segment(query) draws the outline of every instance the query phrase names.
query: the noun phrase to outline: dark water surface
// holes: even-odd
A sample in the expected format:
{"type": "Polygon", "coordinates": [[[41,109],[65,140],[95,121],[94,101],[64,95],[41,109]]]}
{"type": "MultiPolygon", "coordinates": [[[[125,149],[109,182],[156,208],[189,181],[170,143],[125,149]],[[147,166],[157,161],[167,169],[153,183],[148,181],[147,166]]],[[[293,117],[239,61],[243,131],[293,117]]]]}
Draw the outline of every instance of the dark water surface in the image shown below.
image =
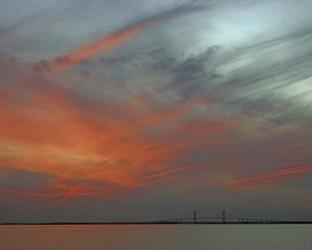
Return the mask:
{"type": "Polygon", "coordinates": [[[0,250],[7,250],[101,250],[179,250],[270,250],[312,250],[312,225],[79,225],[71,226],[0,226],[0,250]]]}

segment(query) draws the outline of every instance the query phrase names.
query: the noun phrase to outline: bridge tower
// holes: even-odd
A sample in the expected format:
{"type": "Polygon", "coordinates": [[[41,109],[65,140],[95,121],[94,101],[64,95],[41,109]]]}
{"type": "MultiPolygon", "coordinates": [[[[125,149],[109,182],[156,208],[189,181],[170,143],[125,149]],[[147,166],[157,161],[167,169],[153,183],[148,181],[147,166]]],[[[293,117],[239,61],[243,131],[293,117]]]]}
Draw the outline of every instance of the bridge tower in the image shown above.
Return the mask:
{"type": "Polygon", "coordinates": [[[197,212],[195,209],[193,212],[193,222],[196,223],[197,223],[197,212]]]}
{"type": "Polygon", "coordinates": [[[226,221],[226,214],[225,210],[222,210],[222,223],[225,223],[226,221]]]}

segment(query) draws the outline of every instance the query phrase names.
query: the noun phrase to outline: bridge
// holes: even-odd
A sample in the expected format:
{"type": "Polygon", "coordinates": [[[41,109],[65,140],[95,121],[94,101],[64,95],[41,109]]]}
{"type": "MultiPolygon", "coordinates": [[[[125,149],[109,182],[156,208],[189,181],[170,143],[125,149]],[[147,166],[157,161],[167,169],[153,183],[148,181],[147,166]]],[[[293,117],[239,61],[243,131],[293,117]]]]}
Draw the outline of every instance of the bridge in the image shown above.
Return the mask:
{"type": "Polygon", "coordinates": [[[41,225],[39,226],[48,225],[101,225],[124,224],[312,224],[312,221],[292,221],[271,219],[255,218],[250,218],[238,216],[233,215],[228,213],[223,209],[220,214],[216,216],[199,216],[198,212],[195,210],[190,213],[183,216],[177,218],[173,218],[162,220],[135,221],[96,222],[64,222],[34,223],[0,223],[0,225],[41,225]]]}
{"type": "Polygon", "coordinates": [[[195,209],[193,212],[181,217],[169,219],[152,221],[145,222],[147,223],[180,224],[199,224],[218,223],[231,224],[240,223],[251,224],[260,223],[264,224],[283,223],[293,223],[291,222],[281,221],[281,220],[257,218],[251,218],[236,216],[229,214],[227,214],[225,210],[222,210],[221,214],[218,216],[198,216],[198,213],[195,209]]]}

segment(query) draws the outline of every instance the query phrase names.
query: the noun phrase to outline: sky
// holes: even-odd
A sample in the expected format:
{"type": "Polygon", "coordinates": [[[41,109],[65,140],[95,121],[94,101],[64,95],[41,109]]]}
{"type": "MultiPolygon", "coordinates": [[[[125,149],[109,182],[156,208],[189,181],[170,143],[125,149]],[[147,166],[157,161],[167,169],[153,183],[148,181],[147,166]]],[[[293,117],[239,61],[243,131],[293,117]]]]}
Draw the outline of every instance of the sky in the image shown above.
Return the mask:
{"type": "Polygon", "coordinates": [[[196,209],[199,216],[217,216],[223,208],[232,216],[294,220],[312,220],[312,2],[308,0],[293,1],[289,0],[117,0],[0,0],[0,222],[107,221],[164,219],[184,216],[196,209]]]}

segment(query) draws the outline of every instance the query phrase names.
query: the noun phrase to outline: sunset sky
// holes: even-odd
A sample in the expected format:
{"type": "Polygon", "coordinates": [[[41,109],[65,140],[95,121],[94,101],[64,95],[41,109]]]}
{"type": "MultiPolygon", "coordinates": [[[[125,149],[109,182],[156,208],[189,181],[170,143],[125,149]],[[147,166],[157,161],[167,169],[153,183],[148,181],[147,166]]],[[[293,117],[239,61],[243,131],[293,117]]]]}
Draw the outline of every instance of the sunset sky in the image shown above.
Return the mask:
{"type": "Polygon", "coordinates": [[[223,209],[236,216],[299,220],[312,220],[312,2],[308,0],[146,0],[0,0],[0,222],[99,221],[159,219],[183,216],[197,208],[199,215],[216,216],[223,209]]]}

